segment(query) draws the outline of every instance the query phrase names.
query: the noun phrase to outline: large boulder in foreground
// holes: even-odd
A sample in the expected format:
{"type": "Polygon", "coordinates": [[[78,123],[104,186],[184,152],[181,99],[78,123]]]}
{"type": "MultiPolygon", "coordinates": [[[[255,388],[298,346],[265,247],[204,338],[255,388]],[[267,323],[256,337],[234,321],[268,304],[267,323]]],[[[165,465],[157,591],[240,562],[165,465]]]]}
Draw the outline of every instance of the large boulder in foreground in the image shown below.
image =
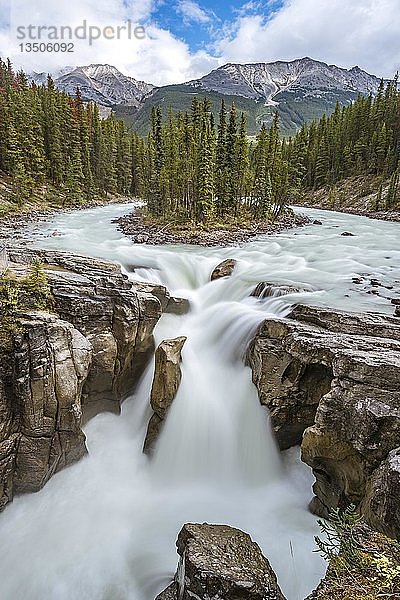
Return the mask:
{"type": "Polygon", "coordinates": [[[302,459],[313,468],[315,477],[313,511],[326,517],[332,508],[344,507],[351,503],[361,507],[368,522],[383,532],[397,532],[395,523],[387,524],[393,496],[398,494],[397,475],[393,466],[396,462],[392,456],[390,468],[383,466],[390,452],[400,446],[400,321],[395,317],[378,314],[359,314],[314,307],[297,306],[286,319],[269,319],[263,323],[249,348],[248,357],[261,402],[267,406],[281,447],[300,442],[305,427],[302,443],[302,459]],[[378,496],[382,511],[373,511],[371,507],[378,496]],[[368,494],[370,500],[363,502],[368,494]]]}
{"type": "Polygon", "coordinates": [[[249,535],[237,529],[224,525],[194,524],[185,524],[179,534],[177,541],[177,547],[180,559],[174,583],[158,596],[156,600],[207,600],[212,599],[237,600],[285,600],[278,585],[276,576],[267,560],[256,543],[252,541],[249,535]]]}
{"type": "Polygon", "coordinates": [[[211,281],[213,281],[225,277],[231,276],[236,266],[237,262],[235,259],[226,259],[216,266],[211,275],[211,281]]]}
{"type": "Polygon", "coordinates": [[[181,370],[180,366],[182,349],[186,341],[186,337],[183,336],[173,339],[164,340],[158,347],[155,354],[155,367],[150,399],[150,403],[154,413],[150,419],[144,445],[143,451],[148,454],[152,452],[155,443],[161,431],[164,420],[175,397],[179,387],[181,379],[181,370]]]}

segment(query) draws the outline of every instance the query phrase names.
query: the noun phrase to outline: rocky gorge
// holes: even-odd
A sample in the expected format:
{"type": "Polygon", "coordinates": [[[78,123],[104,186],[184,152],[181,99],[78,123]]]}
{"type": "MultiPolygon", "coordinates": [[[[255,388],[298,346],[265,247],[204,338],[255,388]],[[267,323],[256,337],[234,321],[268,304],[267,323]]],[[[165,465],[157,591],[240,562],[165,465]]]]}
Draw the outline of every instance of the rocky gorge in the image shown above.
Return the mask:
{"type": "Polygon", "coordinates": [[[0,386],[0,443],[0,505],[3,509],[15,493],[38,491],[56,471],[80,458],[86,453],[85,438],[81,428],[82,422],[105,409],[119,413],[121,400],[129,393],[143,371],[153,344],[153,330],[162,313],[161,300],[168,303],[169,293],[161,286],[148,286],[144,289],[131,283],[116,264],[71,254],[12,247],[8,252],[9,271],[17,275],[25,272],[34,259],[42,261],[54,299],[54,314],[36,311],[16,316],[18,326],[13,343],[13,352],[8,362],[3,359],[0,386]]]}
{"type": "MultiPolygon", "coordinates": [[[[0,531],[11,547],[10,561],[20,546],[8,536],[22,507],[46,505],[46,518],[63,532],[63,549],[78,543],[88,558],[77,567],[63,550],[58,558],[51,553],[45,587],[56,600],[74,596],[83,584],[85,599],[113,588],[109,580],[121,580],[120,597],[139,600],[190,598],[304,599],[318,583],[326,566],[312,557],[317,522],[306,509],[311,482],[305,463],[311,467],[315,478],[311,511],[326,518],[333,509],[356,505],[370,527],[394,538],[399,537],[400,359],[400,319],[395,315],[398,271],[379,272],[380,253],[395,263],[389,247],[376,250],[369,239],[358,267],[350,263],[344,276],[333,283],[329,269],[325,279],[326,257],[308,254],[318,235],[327,245],[356,249],[364,234],[356,221],[316,227],[309,226],[232,250],[133,247],[112,228],[99,234],[92,225],[99,212],[88,213],[85,252],[98,258],[76,254],[70,246],[71,224],[87,217],[69,215],[52,227],[61,234],[45,238],[47,249],[9,246],[9,268],[16,277],[24,275],[35,257],[42,261],[55,303],[51,311],[25,311],[19,315],[11,362],[1,361],[1,446],[0,463],[2,507],[19,496],[0,518],[0,531]],[[179,565],[174,580],[173,538],[186,522],[178,538],[179,565]],[[55,592],[59,565],[65,570],[65,593],[55,592]],[[93,564],[93,552],[102,566],[94,581],[86,575],[93,564]],[[356,281],[380,281],[377,295],[356,281]],[[19,493],[39,490],[52,478],[39,495],[22,498],[19,493]],[[92,538],[102,540],[95,548],[84,545],[92,538]],[[300,445],[303,463],[292,461],[300,445]],[[107,554],[101,547],[105,539],[112,539],[107,554]],[[352,231],[355,235],[342,238],[342,231],[352,231]],[[81,517],[80,534],[74,522],[81,517]],[[300,257],[308,266],[303,272],[300,257]]],[[[5,598],[16,597],[16,584],[30,600],[36,600],[45,592],[41,578],[28,576],[30,566],[22,564],[26,586],[2,575],[0,589],[5,598]]],[[[23,527],[28,544],[38,538],[41,508],[23,527]]],[[[45,533],[38,557],[49,549],[45,533]]],[[[329,591],[311,597],[329,598],[329,591]]]]}
{"type": "Polygon", "coordinates": [[[311,508],[319,515],[327,517],[332,509],[344,508],[351,503],[358,505],[368,524],[392,537],[400,537],[400,505],[393,499],[398,498],[400,478],[398,455],[400,442],[400,322],[398,318],[384,315],[348,313],[325,308],[297,305],[285,319],[265,320],[251,344],[247,356],[262,404],[268,408],[279,445],[283,449],[301,443],[302,460],[312,467],[316,482],[313,487],[315,495],[311,508]]]}

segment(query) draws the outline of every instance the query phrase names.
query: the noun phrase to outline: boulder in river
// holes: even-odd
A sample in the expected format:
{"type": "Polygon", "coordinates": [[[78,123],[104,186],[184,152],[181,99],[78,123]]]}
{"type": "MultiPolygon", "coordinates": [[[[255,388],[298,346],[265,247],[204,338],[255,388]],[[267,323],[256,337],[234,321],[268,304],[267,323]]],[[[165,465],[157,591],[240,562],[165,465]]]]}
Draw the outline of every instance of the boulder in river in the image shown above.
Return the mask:
{"type": "Polygon", "coordinates": [[[213,281],[225,277],[231,276],[234,270],[237,263],[236,259],[226,259],[216,266],[211,275],[211,281],[213,281]]]}
{"type": "MultiPolygon", "coordinates": [[[[297,306],[286,319],[269,319],[264,322],[249,347],[247,359],[253,371],[253,379],[259,391],[260,401],[269,408],[273,427],[282,449],[300,442],[305,428],[302,444],[302,459],[313,468],[315,476],[313,510],[325,517],[332,508],[343,507],[351,503],[363,506],[371,476],[386,459],[389,452],[400,447],[400,325],[398,318],[377,314],[357,314],[317,307],[297,306]]],[[[373,525],[384,532],[388,530],[385,523],[378,515],[373,525]]],[[[393,479],[386,479],[390,488],[385,495],[397,494],[389,482],[393,479]]],[[[367,522],[371,512],[365,512],[367,522]]]]}
{"type": "Polygon", "coordinates": [[[166,313],[173,314],[181,316],[187,314],[190,310],[190,304],[189,300],[185,298],[175,297],[171,296],[168,302],[167,306],[165,310],[166,313]]]}
{"type": "Polygon", "coordinates": [[[180,559],[174,583],[158,596],[156,600],[208,600],[212,598],[224,600],[285,600],[277,582],[277,578],[268,561],[263,555],[258,545],[252,541],[248,534],[227,525],[185,524],[179,534],[177,541],[177,547],[180,559]]]}
{"type": "Polygon", "coordinates": [[[283,284],[279,284],[268,282],[260,282],[256,287],[251,294],[252,297],[264,298],[271,297],[277,297],[284,296],[290,294],[310,292],[315,291],[310,287],[298,286],[283,284]]]}
{"type": "Polygon", "coordinates": [[[187,338],[183,336],[173,339],[164,340],[158,347],[155,354],[155,367],[152,387],[151,392],[150,403],[154,413],[149,422],[143,450],[146,453],[151,453],[162,428],[163,422],[178,390],[181,379],[181,370],[180,366],[182,349],[187,338]]]}

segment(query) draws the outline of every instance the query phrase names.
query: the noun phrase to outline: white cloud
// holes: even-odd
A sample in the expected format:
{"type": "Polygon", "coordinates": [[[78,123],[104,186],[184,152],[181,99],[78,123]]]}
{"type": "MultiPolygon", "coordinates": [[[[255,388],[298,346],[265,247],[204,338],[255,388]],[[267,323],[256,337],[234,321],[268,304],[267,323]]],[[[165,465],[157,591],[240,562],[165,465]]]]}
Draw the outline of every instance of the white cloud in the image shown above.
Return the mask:
{"type": "Polygon", "coordinates": [[[216,50],[228,62],[251,62],[294,59],[307,56],[340,66],[351,67],[357,64],[362,68],[377,75],[390,77],[400,67],[400,0],[287,0],[268,19],[261,15],[243,15],[238,18],[224,38],[217,41],[216,50]]]}
{"type": "MultiPolygon", "coordinates": [[[[236,13],[235,20],[223,25],[219,23],[214,32],[215,44],[212,50],[191,51],[188,45],[166,29],[151,22],[154,8],[161,0],[70,0],[57,3],[52,0],[31,0],[27,9],[26,0],[0,0],[0,21],[5,21],[11,3],[14,8],[12,16],[15,24],[37,23],[44,25],[80,25],[84,19],[89,23],[100,27],[121,25],[128,19],[146,25],[147,37],[143,40],[98,40],[90,47],[86,41],[77,41],[74,54],[40,53],[20,53],[19,41],[0,27],[0,56],[10,56],[17,67],[30,71],[55,71],[65,65],[77,66],[93,63],[106,63],[114,65],[125,73],[158,85],[178,83],[201,76],[225,62],[251,62],[292,59],[307,56],[346,67],[357,65],[369,72],[389,77],[400,67],[400,0],[308,0],[284,0],[282,7],[278,0],[251,0],[243,3],[242,10],[236,13]],[[273,12],[266,18],[266,4],[273,12]]],[[[207,25],[208,32],[215,24],[215,14],[206,12],[192,0],[180,0],[180,6],[185,5],[189,16],[207,25]]]]}
{"type": "Polygon", "coordinates": [[[15,32],[0,31],[0,56],[10,56],[17,68],[23,68],[27,71],[56,71],[64,65],[79,66],[94,63],[105,63],[113,65],[126,74],[159,85],[183,82],[190,78],[199,77],[219,64],[218,60],[203,51],[192,53],[186,43],[178,39],[170,31],[151,24],[151,16],[155,0],[71,0],[57,4],[50,0],[32,0],[28,11],[26,7],[26,0],[12,0],[13,4],[12,20],[15,32]],[[129,18],[134,24],[139,21],[146,26],[146,39],[131,39],[109,40],[103,38],[96,41],[90,46],[86,40],[75,40],[75,52],[66,54],[54,53],[21,53],[19,45],[22,41],[16,39],[15,28],[19,25],[37,24],[51,26],[65,25],[75,27],[81,25],[84,19],[88,25],[100,27],[123,25],[129,18]]]}
{"type": "Polygon", "coordinates": [[[202,8],[193,0],[180,0],[177,4],[177,12],[183,16],[184,21],[186,24],[193,23],[205,24],[211,22],[211,15],[202,8]]]}

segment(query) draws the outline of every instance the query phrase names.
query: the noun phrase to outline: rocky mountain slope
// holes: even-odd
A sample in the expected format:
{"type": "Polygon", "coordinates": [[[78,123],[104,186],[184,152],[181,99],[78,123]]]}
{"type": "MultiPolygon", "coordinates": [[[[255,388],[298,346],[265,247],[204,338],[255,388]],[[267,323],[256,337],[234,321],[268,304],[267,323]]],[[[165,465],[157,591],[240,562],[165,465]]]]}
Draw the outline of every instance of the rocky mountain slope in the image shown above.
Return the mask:
{"type": "MultiPolygon", "coordinates": [[[[228,104],[235,102],[239,111],[244,111],[247,115],[250,134],[256,134],[262,122],[270,122],[275,111],[279,112],[283,133],[292,134],[304,123],[332,112],[337,102],[347,105],[359,95],[376,94],[381,79],[367,73],[357,66],[347,70],[306,57],[288,62],[280,61],[269,63],[243,64],[226,64],[199,79],[182,84],[165,86],[160,88],[124,75],[114,67],[107,65],[92,65],[73,68],[65,68],[54,76],[56,87],[73,95],[78,85],[85,100],[93,100],[102,106],[114,109],[117,115],[133,125],[141,133],[147,133],[152,106],[161,106],[165,112],[170,106],[175,110],[189,110],[194,95],[210,98],[213,112],[217,117],[222,97],[228,104]]],[[[45,82],[45,73],[30,75],[38,83],[45,82]]]]}
{"type": "MultiPolygon", "coordinates": [[[[72,69],[65,68],[55,76],[55,84],[57,88],[71,95],[74,95],[78,86],[81,90],[82,96],[85,101],[93,101],[102,106],[108,107],[112,107],[116,105],[133,107],[138,108],[141,104],[146,96],[154,89],[153,85],[147,83],[122,74],[119,70],[110,65],[92,64],[93,65],[79,67],[72,69]]],[[[39,74],[34,73],[29,77],[39,84],[45,83],[47,75],[43,73],[39,74]]]]}
{"type": "Polygon", "coordinates": [[[131,120],[140,131],[145,132],[152,106],[159,105],[166,108],[170,106],[176,110],[189,110],[194,94],[200,97],[209,96],[215,117],[217,117],[222,97],[228,104],[235,103],[238,110],[246,113],[250,133],[255,135],[263,122],[270,124],[276,110],[279,114],[282,132],[286,135],[292,134],[304,123],[319,118],[324,114],[331,114],[337,102],[344,105],[354,101],[358,95],[376,94],[380,81],[378,77],[370,75],[358,67],[348,70],[307,58],[287,62],[280,61],[271,63],[242,64],[226,64],[200,79],[191,81],[183,85],[168,86],[154,90],[135,114],[129,111],[116,109],[119,116],[131,120]]]}
{"type": "Polygon", "coordinates": [[[331,94],[363,94],[376,93],[380,80],[357,67],[348,70],[311,59],[307,57],[289,62],[278,61],[270,63],[240,64],[226,64],[200,79],[192,81],[186,84],[207,91],[212,91],[230,95],[236,95],[262,101],[267,105],[279,106],[280,100],[279,94],[290,93],[297,99],[309,96],[322,98],[331,94]]]}

